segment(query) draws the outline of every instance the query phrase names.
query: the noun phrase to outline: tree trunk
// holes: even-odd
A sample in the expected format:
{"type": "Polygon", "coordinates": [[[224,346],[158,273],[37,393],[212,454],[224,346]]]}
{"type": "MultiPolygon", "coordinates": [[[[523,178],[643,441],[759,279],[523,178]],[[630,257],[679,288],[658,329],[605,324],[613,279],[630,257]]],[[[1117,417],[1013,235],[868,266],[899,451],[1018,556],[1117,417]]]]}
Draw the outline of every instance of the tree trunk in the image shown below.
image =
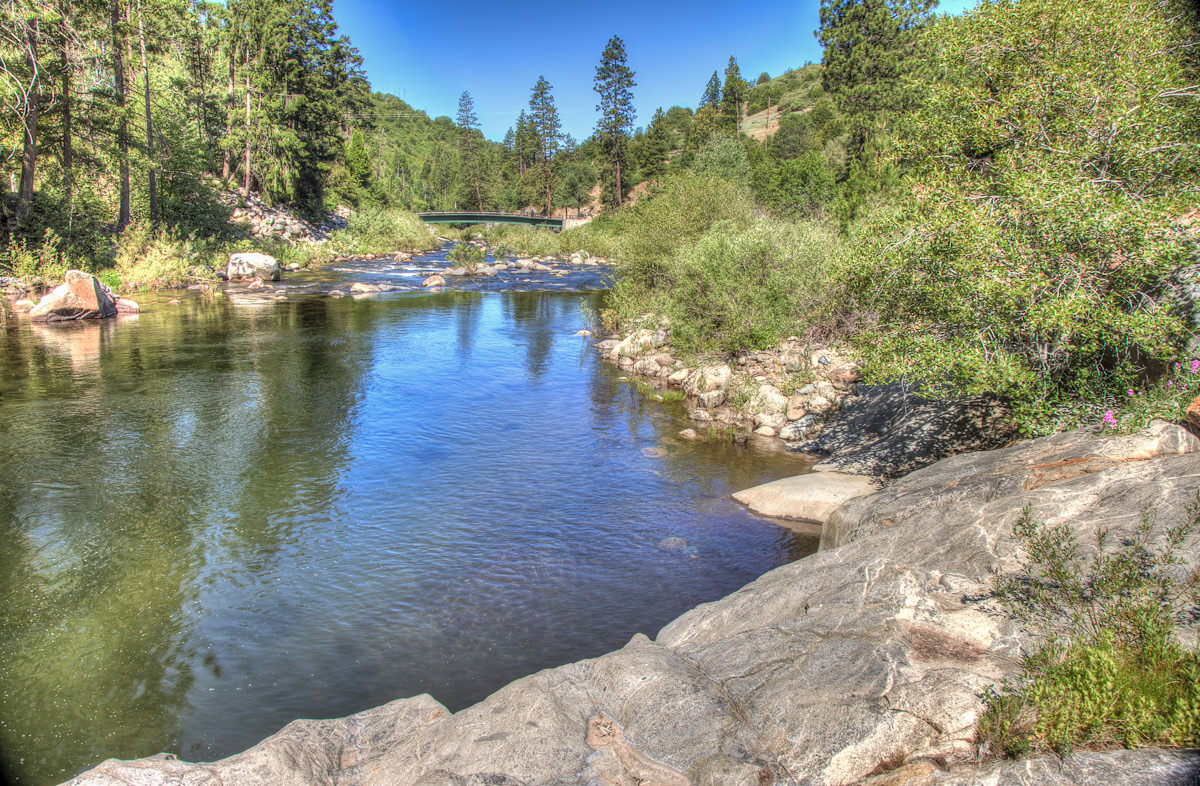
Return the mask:
{"type": "Polygon", "coordinates": [[[73,156],[72,135],[71,90],[71,66],[69,57],[70,35],[65,15],[60,24],[60,29],[62,36],[62,100],[63,104],[62,113],[62,161],[64,176],[64,184],[68,194],[73,195],[73,156]]]}
{"type": "Polygon", "coordinates": [[[245,50],[245,134],[244,157],[243,188],[243,193],[248,196],[250,192],[251,141],[250,137],[251,121],[250,112],[251,108],[250,89],[250,50],[248,42],[245,50]]]}
{"type": "Polygon", "coordinates": [[[137,16],[138,22],[139,44],[143,73],[147,146],[147,153],[150,164],[148,175],[149,197],[149,207],[151,222],[156,221],[158,216],[157,203],[157,191],[155,149],[151,108],[148,66],[146,55],[145,41],[141,0],[137,0],[137,16]]]}
{"type": "Polygon", "coordinates": [[[623,193],[621,171],[619,147],[615,162],[616,178],[616,186],[617,208],[621,207],[623,203],[623,193]]]}
{"type": "MultiPolygon", "coordinates": [[[[226,113],[227,119],[225,134],[225,140],[229,140],[232,135],[232,116],[235,99],[235,53],[231,44],[229,55],[229,69],[227,89],[227,109],[226,113]]],[[[230,176],[231,158],[229,147],[224,146],[222,156],[222,181],[228,181],[230,176]]]]}
{"type": "Polygon", "coordinates": [[[24,117],[24,134],[20,182],[15,216],[18,227],[29,214],[32,204],[37,151],[37,137],[39,102],[41,83],[37,59],[37,47],[40,30],[40,21],[36,18],[27,24],[25,53],[26,63],[33,77],[28,95],[24,117]]]}
{"type": "Polygon", "coordinates": [[[127,122],[125,114],[125,83],[123,53],[124,49],[120,27],[120,11],[119,0],[112,0],[110,5],[113,42],[112,50],[115,88],[115,97],[118,113],[118,126],[117,133],[120,187],[119,210],[117,225],[118,231],[122,231],[130,224],[130,195],[127,122]]]}

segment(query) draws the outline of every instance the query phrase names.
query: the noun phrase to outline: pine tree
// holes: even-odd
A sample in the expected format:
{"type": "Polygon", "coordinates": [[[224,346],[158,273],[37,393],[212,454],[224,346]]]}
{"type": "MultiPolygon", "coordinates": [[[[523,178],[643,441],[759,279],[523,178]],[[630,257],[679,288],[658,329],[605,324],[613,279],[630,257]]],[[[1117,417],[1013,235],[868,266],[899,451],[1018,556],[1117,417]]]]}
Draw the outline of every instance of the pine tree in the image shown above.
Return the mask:
{"type": "Polygon", "coordinates": [[[819,29],[815,34],[824,47],[822,78],[824,89],[831,94],[851,125],[851,148],[860,157],[866,148],[871,130],[881,122],[885,115],[904,111],[911,106],[913,96],[905,86],[903,78],[920,60],[914,46],[917,28],[928,19],[938,0],[821,0],[819,29]]]}
{"type": "Polygon", "coordinates": [[[479,210],[483,212],[482,182],[477,141],[478,125],[478,119],[475,113],[472,97],[465,90],[460,96],[457,117],[457,123],[460,133],[460,144],[461,154],[468,167],[468,175],[472,184],[479,210]]]}
{"type": "Polygon", "coordinates": [[[721,88],[718,73],[714,71],[707,84],[698,108],[709,107],[717,109],[721,102],[721,88]]]}
{"type": "Polygon", "coordinates": [[[747,84],[741,76],[739,67],[735,59],[731,54],[725,72],[725,80],[722,88],[719,108],[722,116],[727,121],[732,120],[736,129],[740,132],[740,123],[742,104],[748,88],[747,84]]]}
{"type": "Polygon", "coordinates": [[[558,150],[562,138],[559,118],[551,91],[552,85],[540,74],[538,79],[531,91],[529,121],[539,145],[541,175],[540,179],[544,190],[546,205],[545,214],[549,217],[552,213],[552,199],[554,182],[553,159],[558,150]]]}
{"type": "Polygon", "coordinates": [[[606,201],[610,204],[620,207],[623,201],[624,189],[622,178],[622,164],[626,159],[629,135],[632,129],[635,114],[631,89],[635,84],[633,71],[628,68],[624,45],[619,36],[612,36],[603,51],[600,65],[595,69],[594,88],[601,98],[596,110],[601,113],[596,129],[608,168],[605,179],[612,181],[606,201]]]}

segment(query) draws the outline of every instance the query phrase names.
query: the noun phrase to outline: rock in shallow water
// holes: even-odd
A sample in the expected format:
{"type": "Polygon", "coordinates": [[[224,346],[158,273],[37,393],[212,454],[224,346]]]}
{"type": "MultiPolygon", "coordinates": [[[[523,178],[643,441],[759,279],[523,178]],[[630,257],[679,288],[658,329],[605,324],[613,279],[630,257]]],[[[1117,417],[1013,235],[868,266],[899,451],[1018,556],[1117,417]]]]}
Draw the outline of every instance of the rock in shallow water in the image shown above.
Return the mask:
{"type": "Polygon", "coordinates": [[[68,270],[64,277],[64,283],[42,297],[38,304],[28,312],[32,321],[59,321],[107,318],[118,314],[117,299],[110,289],[92,275],[78,270],[68,270]]]}

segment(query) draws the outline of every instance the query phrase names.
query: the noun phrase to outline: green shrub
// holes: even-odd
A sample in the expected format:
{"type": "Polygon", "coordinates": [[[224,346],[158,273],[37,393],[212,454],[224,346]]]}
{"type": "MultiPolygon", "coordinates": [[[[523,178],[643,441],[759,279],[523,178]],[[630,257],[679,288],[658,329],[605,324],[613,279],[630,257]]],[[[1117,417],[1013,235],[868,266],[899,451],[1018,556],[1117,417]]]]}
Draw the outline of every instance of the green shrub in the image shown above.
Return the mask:
{"type": "Polygon", "coordinates": [[[197,278],[211,278],[212,276],[201,272],[201,266],[218,264],[225,248],[216,240],[177,234],[167,229],[155,229],[143,224],[136,224],[129,227],[119,238],[114,272],[126,288],[148,287],[153,288],[184,287],[197,278]]]}
{"type": "Polygon", "coordinates": [[[472,271],[482,263],[487,255],[485,249],[470,243],[456,243],[447,255],[447,259],[468,270],[472,271]]]}
{"type": "Polygon", "coordinates": [[[837,252],[837,236],[813,224],[798,225],[761,219],[743,228],[735,224],[718,224],[694,245],[675,255],[670,284],[663,291],[664,302],[661,309],[671,317],[673,341],[678,349],[687,353],[726,352],[767,347],[794,333],[803,332],[822,310],[826,274],[830,260],[837,252]]]}
{"type": "MultiPolygon", "coordinates": [[[[40,243],[31,247],[24,237],[18,236],[0,248],[0,271],[21,278],[41,277],[45,279],[59,279],[74,265],[68,255],[60,249],[61,240],[52,228],[47,227],[44,231],[40,243]]],[[[88,264],[84,263],[80,267],[88,268],[88,264]]]]}
{"type": "Polygon", "coordinates": [[[402,210],[378,207],[371,207],[355,211],[350,215],[343,238],[348,254],[379,254],[399,250],[421,250],[436,247],[437,240],[430,232],[427,225],[414,214],[402,210]]]}
{"type": "Polygon", "coordinates": [[[1164,281],[1186,252],[1172,218],[1195,204],[1200,160],[1198,115],[1182,94],[1195,81],[1186,61],[1195,32],[1182,2],[1151,2],[1025,0],[985,4],[964,17],[940,20],[930,31],[936,78],[925,80],[922,106],[896,140],[898,158],[909,167],[902,199],[872,221],[857,241],[846,282],[858,308],[875,316],[874,328],[857,342],[875,378],[909,377],[948,397],[991,391],[1009,398],[1026,433],[1043,433],[1068,424],[1080,403],[1113,398],[1174,357],[1183,337],[1181,322],[1159,303],[1164,281]]]}
{"type": "Polygon", "coordinates": [[[992,754],[1013,756],[1044,750],[1064,752],[1077,748],[1154,745],[1193,747],[1200,743],[1200,652],[1183,649],[1173,635],[1177,624],[1188,617],[1200,597],[1197,572],[1182,580],[1177,575],[1184,563],[1177,552],[1200,523],[1200,498],[1178,525],[1167,527],[1155,549],[1150,546],[1156,532],[1150,516],[1117,551],[1105,551],[1107,532],[1098,532],[1095,552],[1086,563],[1080,558],[1072,530],[1068,526],[1050,527],[1034,521],[1028,508],[1012,529],[1025,548],[1019,572],[994,576],[995,596],[1018,618],[1047,636],[1044,646],[1023,659],[1024,676],[1018,684],[1006,684],[985,694],[986,705],[977,729],[979,742],[992,754]]]}

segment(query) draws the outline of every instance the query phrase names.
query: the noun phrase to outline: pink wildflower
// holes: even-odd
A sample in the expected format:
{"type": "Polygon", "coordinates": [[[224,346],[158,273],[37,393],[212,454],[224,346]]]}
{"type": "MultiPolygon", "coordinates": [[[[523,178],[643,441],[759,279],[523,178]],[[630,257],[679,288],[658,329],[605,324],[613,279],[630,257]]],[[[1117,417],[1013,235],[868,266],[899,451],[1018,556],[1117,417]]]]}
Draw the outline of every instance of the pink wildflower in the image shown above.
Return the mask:
{"type": "Polygon", "coordinates": [[[1200,369],[1200,359],[1196,359],[1192,361],[1190,369],[1193,374],[1197,373],[1200,369]]]}
{"type": "Polygon", "coordinates": [[[1103,422],[1114,429],[1116,427],[1117,423],[1113,410],[1109,410],[1104,413],[1103,422]]]}

